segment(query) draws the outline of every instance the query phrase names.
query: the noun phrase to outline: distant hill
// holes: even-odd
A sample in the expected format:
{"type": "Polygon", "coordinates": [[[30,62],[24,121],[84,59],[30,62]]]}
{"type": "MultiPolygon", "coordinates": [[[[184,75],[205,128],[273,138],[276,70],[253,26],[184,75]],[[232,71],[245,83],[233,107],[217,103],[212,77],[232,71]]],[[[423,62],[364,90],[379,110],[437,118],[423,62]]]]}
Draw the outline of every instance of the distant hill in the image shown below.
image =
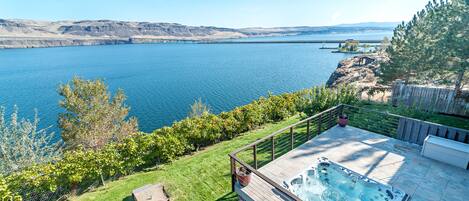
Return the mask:
{"type": "Polygon", "coordinates": [[[185,41],[216,40],[220,39],[267,36],[302,35],[320,33],[344,33],[372,31],[391,31],[393,27],[381,24],[367,23],[331,26],[311,27],[307,26],[295,27],[255,28],[246,28],[238,29],[207,26],[190,26],[174,23],[133,22],[125,21],[101,20],[67,21],[43,21],[16,19],[0,19],[0,48],[19,48],[42,47],[86,45],[122,44],[185,41]]]}
{"type": "Polygon", "coordinates": [[[344,24],[335,25],[335,26],[340,27],[368,27],[385,28],[394,28],[399,24],[402,22],[362,22],[362,23],[344,24]]]}

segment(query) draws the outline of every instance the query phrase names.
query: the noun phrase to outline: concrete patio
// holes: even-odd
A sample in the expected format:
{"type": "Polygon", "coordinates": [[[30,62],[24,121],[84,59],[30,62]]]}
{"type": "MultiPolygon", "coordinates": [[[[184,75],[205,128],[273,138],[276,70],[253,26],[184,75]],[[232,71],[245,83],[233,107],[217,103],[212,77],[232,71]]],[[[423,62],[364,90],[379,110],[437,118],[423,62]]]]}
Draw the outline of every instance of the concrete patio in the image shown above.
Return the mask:
{"type": "MultiPolygon", "coordinates": [[[[319,157],[327,157],[332,161],[336,162],[349,169],[373,179],[400,189],[410,195],[412,201],[469,201],[469,171],[449,165],[430,159],[425,158],[420,155],[420,146],[408,143],[371,132],[349,126],[344,128],[336,126],[262,167],[259,171],[277,183],[281,185],[283,181],[290,179],[309,167],[315,166],[319,157]]],[[[253,174],[251,183],[246,187],[242,188],[236,184],[236,191],[242,200],[288,200],[279,192],[266,182],[253,174]]]]}

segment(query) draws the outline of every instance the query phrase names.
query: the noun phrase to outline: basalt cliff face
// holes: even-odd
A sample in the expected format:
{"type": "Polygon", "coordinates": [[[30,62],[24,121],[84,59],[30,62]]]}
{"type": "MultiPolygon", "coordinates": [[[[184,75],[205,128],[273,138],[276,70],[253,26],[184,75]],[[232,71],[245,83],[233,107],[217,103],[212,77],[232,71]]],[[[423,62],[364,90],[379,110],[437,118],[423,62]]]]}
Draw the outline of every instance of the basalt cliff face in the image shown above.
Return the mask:
{"type": "Polygon", "coordinates": [[[125,44],[151,42],[179,41],[215,39],[245,37],[246,35],[234,29],[212,27],[194,26],[188,26],[172,23],[127,22],[123,21],[100,20],[92,21],[59,21],[53,22],[45,21],[23,20],[6,20],[0,19],[0,48],[17,48],[40,47],[83,45],[125,44]]]}
{"type": "Polygon", "coordinates": [[[377,90],[383,90],[389,87],[388,86],[384,86],[378,83],[378,78],[380,63],[389,61],[389,58],[383,53],[375,53],[373,54],[369,54],[356,56],[349,58],[340,61],[337,68],[331,75],[326,83],[326,85],[330,87],[334,87],[340,85],[354,85],[363,95],[370,90],[376,89],[377,90]]]}
{"type": "Polygon", "coordinates": [[[0,48],[20,48],[89,45],[122,44],[145,43],[183,41],[191,41],[212,40],[249,37],[270,36],[298,35],[320,33],[343,33],[358,32],[381,31],[391,31],[393,27],[358,27],[354,26],[298,27],[258,28],[246,28],[240,29],[224,28],[209,26],[189,26],[173,23],[134,22],[124,21],[102,20],[66,21],[47,21],[25,20],[16,19],[12,20],[0,19],[0,48]]]}

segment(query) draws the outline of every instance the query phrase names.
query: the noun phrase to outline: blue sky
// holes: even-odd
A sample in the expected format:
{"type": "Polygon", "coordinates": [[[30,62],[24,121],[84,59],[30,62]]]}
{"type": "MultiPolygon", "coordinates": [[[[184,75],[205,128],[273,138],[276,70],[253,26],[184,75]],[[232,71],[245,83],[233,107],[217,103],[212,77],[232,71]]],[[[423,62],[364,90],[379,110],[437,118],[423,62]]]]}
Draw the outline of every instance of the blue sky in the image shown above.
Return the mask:
{"type": "Polygon", "coordinates": [[[0,0],[0,18],[10,19],[15,18],[45,20],[69,20],[104,19],[161,22],[175,22],[190,25],[204,25],[239,28],[246,27],[308,26],[331,25],[345,23],[368,22],[372,21],[385,22],[408,21],[415,12],[422,9],[428,0],[0,0]]]}

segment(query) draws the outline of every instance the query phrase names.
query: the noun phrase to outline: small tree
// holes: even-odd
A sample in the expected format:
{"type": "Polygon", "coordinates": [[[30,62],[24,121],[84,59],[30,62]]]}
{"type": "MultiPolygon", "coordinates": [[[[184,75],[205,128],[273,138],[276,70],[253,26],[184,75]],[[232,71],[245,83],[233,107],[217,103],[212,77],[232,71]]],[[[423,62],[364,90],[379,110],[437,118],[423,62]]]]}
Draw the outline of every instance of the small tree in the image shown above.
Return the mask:
{"type": "Polygon", "coordinates": [[[96,149],[101,147],[111,140],[119,140],[128,136],[138,131],[137,121],[134,117],[126,120],[130,108],[124,104],[126,97],[120,88],[112,98],[103,80],[85,80],[75,77],[70,83],[60,86],[58,91],[60,95],[65,98],[59,102],[60,106],[65,109],[65,113],[60,113],[58,122],[62,132],[62,137],[69,148],[75,148],[81,145],[86,148],[91,148],[96,149]]]}
{"type": "Polygon", "coordinates": [[[379,47],[379,51],[385,51],[390,44],[390,42],[389,38],[385,36],[381,42],[379,47]]]}
{"type": "Polygon", "coordinates": [[[191,117],[199,117],[205,114],[209,114],[210,112],[210,108],[207,104],[203,103],[201,99],[199,97],[199,99],[194,101],[194,103],[190,106],[190,110],[188,116],[191,117]]]}
{"type": "Polygon", "coordinates": [[[62,151],[61,152],[62,145],[61,141],[54,142],[53,139],[54,133],[49,133],[44,129],[37,130],[39,119],[36,112],[33,122],[23,119],[18,121],[18,108],[15,106],[9,122],[4,119],[5,110],[2,106],[0,109],[0,174],[7,174],[37,164],[50,162],[61,157],[62,151]]]}

